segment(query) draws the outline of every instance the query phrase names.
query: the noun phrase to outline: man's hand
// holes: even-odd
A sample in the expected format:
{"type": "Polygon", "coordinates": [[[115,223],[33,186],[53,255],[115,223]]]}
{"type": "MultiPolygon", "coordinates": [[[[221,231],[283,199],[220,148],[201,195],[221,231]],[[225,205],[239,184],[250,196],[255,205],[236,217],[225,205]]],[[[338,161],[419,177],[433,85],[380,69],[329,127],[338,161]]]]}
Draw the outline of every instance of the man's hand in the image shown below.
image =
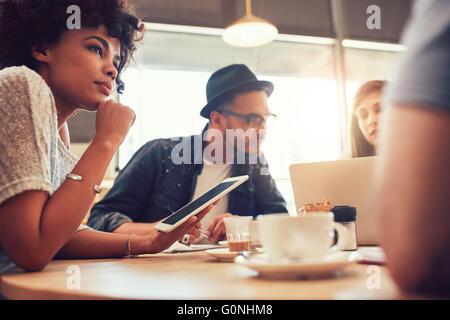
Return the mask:
{"type": "MultiPolygon", "coordinates": [[[[184,235],[180,238],[182,239],[178,239],[178,241],[183,243],[187,245],[189,245],[195,242],[195,240],[201,236],[201,234],[200,230],[202,226],[200,222],[206,214],[202,214],[201,216],[200,214],[196,216],[198,217],[197,223],[193,229],[192,227],[190,231],[186,233],[189,237],[187,243],[183,242],[184,235]]],[[[214,206],[222,199],[220,199],[218,200],[211,205],[214,206]]],[[[205,209],[209,212],[210,209],[205,209]]]]}
{"type": "Polygon", "coordinates": [[[179,237],[178,241],[189,246],[196,241],[196,239],[200,237],[201,235],[200,231],[199,231],[201,228],[201,223],[199,222],[197,222],[195,226],[188,231],[185,235],[188,235],[189,237],[187,241],[188,242],[185,242],[183,241],[184,235],[180,238],[179,237]]]}
{"type": "Polygon", "coordinates": [[[214,243],[225,238],[226,232],[225,225],[223,219],[225,217],[229,217],[234,216],[230,213],[224,213],[226,214],[219,215],[215,217],[214,218],[207,229],[206,233],[207,233],[209,241],[214,243]]]}

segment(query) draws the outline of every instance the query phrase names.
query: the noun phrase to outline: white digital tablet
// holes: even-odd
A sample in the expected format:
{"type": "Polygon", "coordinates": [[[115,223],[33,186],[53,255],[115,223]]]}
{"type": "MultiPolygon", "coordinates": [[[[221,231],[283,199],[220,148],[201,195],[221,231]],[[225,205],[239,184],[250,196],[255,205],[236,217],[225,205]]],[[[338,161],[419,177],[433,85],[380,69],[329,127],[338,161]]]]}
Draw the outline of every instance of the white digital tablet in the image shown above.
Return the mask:
{"type": "Polygon", "coordinates": [[[208,191],[175,212],[155,226],[156,229],[165,232],[171,231],[183,223],[191,217],[197,214],[214,202],[220,199],[228,193],[249,179],[248,175],[242,176],[227,178],[208,191]]]}

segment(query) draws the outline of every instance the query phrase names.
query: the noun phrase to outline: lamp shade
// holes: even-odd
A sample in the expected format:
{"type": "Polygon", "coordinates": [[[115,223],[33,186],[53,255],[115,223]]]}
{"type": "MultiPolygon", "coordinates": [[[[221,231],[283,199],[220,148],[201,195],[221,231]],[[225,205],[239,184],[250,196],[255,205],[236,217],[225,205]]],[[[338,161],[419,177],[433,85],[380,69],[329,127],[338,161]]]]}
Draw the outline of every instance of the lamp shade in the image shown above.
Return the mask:
{"type": "Polygon", "coordinates": [[[274,40],[278,32],[277,28],[272,24],[266,20],[251,15],[247,15],[233,23],[226,28],[223,34],[223,40],[230,45],[240,47],[255,47],[267,44],[274,40]]]}

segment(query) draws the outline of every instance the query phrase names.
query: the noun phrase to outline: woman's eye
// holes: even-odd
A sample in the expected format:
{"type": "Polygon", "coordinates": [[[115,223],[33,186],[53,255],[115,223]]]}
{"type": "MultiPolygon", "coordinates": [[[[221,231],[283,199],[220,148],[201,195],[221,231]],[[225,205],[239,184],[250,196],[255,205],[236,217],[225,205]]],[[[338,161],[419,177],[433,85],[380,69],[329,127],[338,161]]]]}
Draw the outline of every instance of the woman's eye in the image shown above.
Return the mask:
{"type": "Polygon", "coordinates": [[[365,119],[367,116],[367,111],[365,110],[360,110],[358,113],[358,117],[361,119],[365,119]]]}
{"type": "Polygon", "coordinates": [[[100,55],[101,57],[103,52],[102,49],[100,47],[96,46],[91,46],[90,48],[89,46],[89,50],[90,50],[100,55]]]}

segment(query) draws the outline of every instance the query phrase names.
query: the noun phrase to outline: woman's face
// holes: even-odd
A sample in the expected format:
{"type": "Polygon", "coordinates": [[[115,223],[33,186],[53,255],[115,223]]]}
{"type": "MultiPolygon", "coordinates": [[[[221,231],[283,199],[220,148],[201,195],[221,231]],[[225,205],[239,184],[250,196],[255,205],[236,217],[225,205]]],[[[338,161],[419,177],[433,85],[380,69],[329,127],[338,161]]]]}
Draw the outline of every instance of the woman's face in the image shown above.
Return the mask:
{"type": "Polygon", "coordinates": [[[373,92],[362,100],[359,105],[355,112],[358,120],[358,124],[361,131],[364,137],[368,143],[377,148],[378,142],[379,133],[378,131],[379,117],[381,109],[380,102],[381,96],[380,92],[373,92]]]}
{"type": "Polygon", "coordinates": [[[120,62],[120,43],[118,39],[108,36],[107,31],[103,25],[96,29],[88,29],[72,30],[64,32],[59,42],[55,45],[46,48],[44,56],[40,55],[37,59],[43,63],[40,72],[52,91],[56,102],[75,108],[80,108],[92,111],[96,110],[100,102],[104,101],[116,88],[117,68],[120,62]]]}

